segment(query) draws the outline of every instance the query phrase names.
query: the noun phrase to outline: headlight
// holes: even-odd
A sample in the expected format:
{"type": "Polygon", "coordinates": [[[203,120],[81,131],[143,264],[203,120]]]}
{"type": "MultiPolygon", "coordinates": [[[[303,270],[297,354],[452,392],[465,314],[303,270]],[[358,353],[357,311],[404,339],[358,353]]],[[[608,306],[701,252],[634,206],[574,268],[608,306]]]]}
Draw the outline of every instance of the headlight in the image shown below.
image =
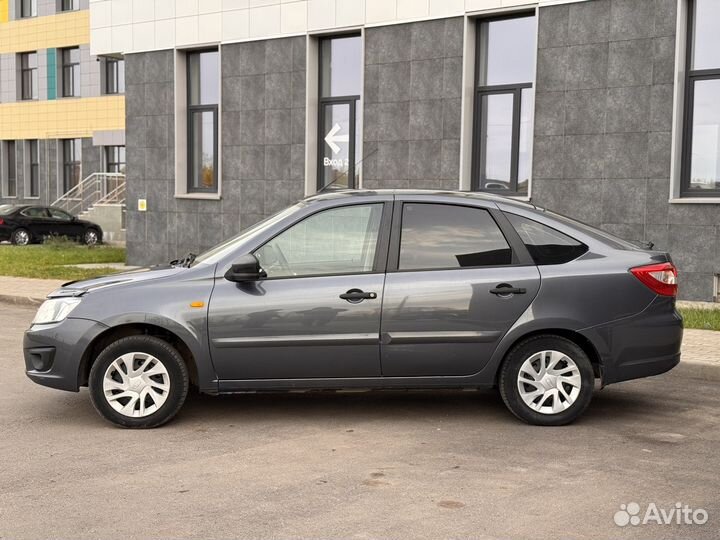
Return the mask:
{"type": "Polygon", "coordinates": [[[35,317],[32,322],[33,325],[38,324],[46,324],[60,322],[64,320],[80,302],[80,298],[68,297],[70,298],[57,298],[46,300],[38,310],[35,317]]]}

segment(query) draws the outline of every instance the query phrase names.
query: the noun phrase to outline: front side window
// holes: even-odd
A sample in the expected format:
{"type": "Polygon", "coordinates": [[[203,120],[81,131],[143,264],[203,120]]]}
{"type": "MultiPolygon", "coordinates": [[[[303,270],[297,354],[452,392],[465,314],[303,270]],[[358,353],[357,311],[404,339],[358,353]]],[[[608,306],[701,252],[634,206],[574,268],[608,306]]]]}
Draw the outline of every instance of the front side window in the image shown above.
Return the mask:
{"type": "Polygon", "coordinates": [[[72,216],[69,214],[59,209],[54,208],[50,207],[48,210],[51,218],[63,221],[72,221],[72,216]]]}
{"type": "Polygon", "coordinates": [[[359,145],[359,122],[358,107],[361,97],[362,55],[362,41],[359,35],[325,38],[320,41],[319,121],[318,190],[330,187],[345,188],[358,186],[359,169],[356,156],[359,145]]]}
{"type": "Polygon", "coordinates": [[[218,191],[218,114],[219,92],[219,56],[217,50],[190,52],[187,57],[188,135],[188,153],[189,159],[187,192],[210,192],[214,193],[218,191]]]}
{"type": "Polygon", "coordinates": [[[37,16],[37,0],[20,0],[20,14],[22,18],[33,17],[37,16]]]}
{"type": "Polygon", "coordinates": [[[105,172],[110,173],[116,173],[125,174],[125,165],[126,161],[125,154],[125,146],[105,146],[105,172]]]}
{"type": "Polygon", "coordinates": [[[62,141],[63,161],[63,186],[65,194],[79,184],[81,172],[81,139],[66,139],[62,141]]]}
{"type": "Polygon", "coordinates": [[[39,147],[38,140],[31,140],[28,142],[29,164],[29,197],[39,197],[39,147]]]}
{"type": "Polygon", "coordinates": [[[512,264],[512,251],[501,231],[487,210],[478,208],[440,204],[416,203],[406,203],[403,207],[400,245],[399,270],[455,269],[473,267],[508,265],[512,264]]]}
{"type": "Polygon", "coordinates": [[[7,141],[6,146],[7,163],[6,172],[6,178],[7,178],[5,195],[8,197],[17,197],[17,192],[16,147],[15,141],[7,141]]]}
{"type": "Polygon", "coordinates": [[[720,23],[720,3],[716,0],[690,0],[688,46],[685,115],[685,122],[683,138],[682,194],[688,196],[720,196],[720,98],[720,23]]]}
{"type": "Polygon", "coordinates": [[[531,159],[534,107],[534,95],[536,20],[534,14],[496,19],[480,19],[477,24],[475,117],[473,161],[473,189],[499,192],[506,194],[527,195],[531,169],[531,159]]]}
{"type": "Polygon", "coordinates": [[[29,52],[20,54],[21,72],[21,99],[26,100],[31,100],[38,99],[38,61],[36,52],[29,52]]]}
{"type": "Polygon", "coordinates": [[[121,94],[125,92],[124,60],[116,58],[107,58],[105,61],[105,94],[121,94]]]}
{"type": "Polygon", "coordinates": [[[378,237],[383,209],[383,203],[341,207],[323,211],[313,215],[294,225],[268,242],[255,253],[262,268],[266,271],[269,278],[365,273],[373,271],[378,237]]]}
{"type": "Polygon", "coordinates": [[[509,213],[506,216],[517,232],[536,265],[547,265],[562,264],[573,260],[587,252],[588,248],[582,243],[552,228],[530,219],[509,213]]]}
{"type": "Polygon", "coordinates": [[[61,59],[62,67],[61,71],[62,85],[62,93],[63,97],[80,97],[80,49],[77,47],[61,49],[61,59]]]}

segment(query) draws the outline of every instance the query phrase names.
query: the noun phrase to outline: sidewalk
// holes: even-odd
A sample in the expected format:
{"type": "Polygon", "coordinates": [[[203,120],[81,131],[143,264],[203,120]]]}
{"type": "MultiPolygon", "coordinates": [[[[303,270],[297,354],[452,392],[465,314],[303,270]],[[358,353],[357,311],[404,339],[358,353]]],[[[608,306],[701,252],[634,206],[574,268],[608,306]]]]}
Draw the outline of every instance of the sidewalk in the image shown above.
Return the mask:
{"type": "Polygon", "coordinates": [[[62,286],[68,280],[53,280],[37,279],[0,276],[0,302],[11,303],[11,304],[36,306],[42,303],[47,295],[54,290],[62,286]]]}

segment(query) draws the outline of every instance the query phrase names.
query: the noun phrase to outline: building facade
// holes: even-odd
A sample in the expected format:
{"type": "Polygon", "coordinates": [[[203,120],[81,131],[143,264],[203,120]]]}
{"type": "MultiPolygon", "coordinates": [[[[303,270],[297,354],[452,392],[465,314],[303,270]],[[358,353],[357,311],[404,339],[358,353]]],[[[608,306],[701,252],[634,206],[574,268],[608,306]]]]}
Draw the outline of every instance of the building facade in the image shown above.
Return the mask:
{"type": "Polygon", "coordinates": [[[713,0],[201,0],[168,1],[91,0],[92,55],[124,55],[127,73],[128,261],[133,264],[155,263],[209,247],[300,198],[321,189],[339,187],[483,190],[517,197],[585,221],[629,240],[647,242],[671,251],[681,273],[681,297],[707,301],[716,297],[720,256],[720,2],[713,0]]]}
{"type": "Polygon", "coordinates": [[[120,56],[96,56],[90,54],[90,16],[88,0],[0,0],[0,204],[13,203],[48,205],[57,200],[91,174],[101,172],[124,172],[125,152],[124,62],[120,56]]]}

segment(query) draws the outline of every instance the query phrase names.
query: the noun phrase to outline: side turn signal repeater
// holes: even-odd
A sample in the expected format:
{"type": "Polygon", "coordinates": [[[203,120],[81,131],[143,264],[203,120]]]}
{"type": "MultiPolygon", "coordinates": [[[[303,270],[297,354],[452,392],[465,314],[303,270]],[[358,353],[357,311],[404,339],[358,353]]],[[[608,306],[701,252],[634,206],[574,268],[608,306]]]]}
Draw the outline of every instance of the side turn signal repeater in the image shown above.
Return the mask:
{"type": "Polygon", "coordinates": [[[205,303],[202,301],[195,301],[190,303],[190,307],[193,308],[200,308],[204,307],[205,303]]]}

